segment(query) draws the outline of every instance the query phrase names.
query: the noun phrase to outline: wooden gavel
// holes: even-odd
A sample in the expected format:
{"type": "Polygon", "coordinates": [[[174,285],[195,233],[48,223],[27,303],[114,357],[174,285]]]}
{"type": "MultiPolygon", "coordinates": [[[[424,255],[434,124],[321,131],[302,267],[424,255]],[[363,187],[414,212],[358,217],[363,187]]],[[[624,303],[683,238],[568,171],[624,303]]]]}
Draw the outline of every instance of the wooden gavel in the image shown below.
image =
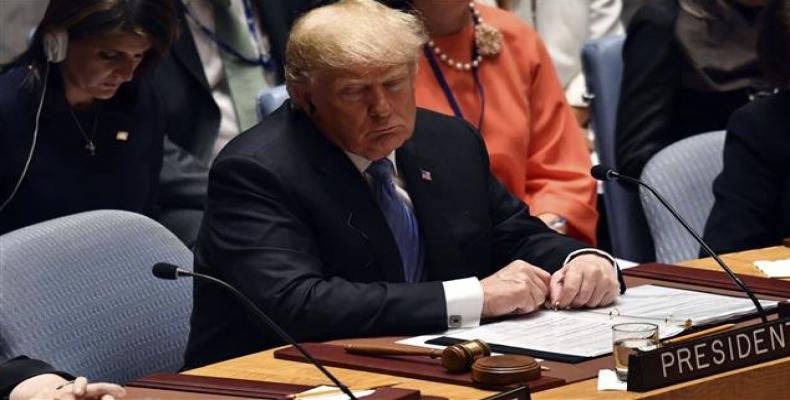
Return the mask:
{"type": "Polygon", "coordinates": [[[346,352],[354,354],[377,356],[386,355],[409,356],[427,356],[433,358],[440,358],[443,366],[450,372],[459,372],[468,371],[471,367],[474,361],[482,357],[490,356],[491,352],[490,348],[484,341],[476,339],[439,349],[422,349],[420,348],[408,349],[389,346],[377,345],[350,344],[345,347],[346,352]]]}

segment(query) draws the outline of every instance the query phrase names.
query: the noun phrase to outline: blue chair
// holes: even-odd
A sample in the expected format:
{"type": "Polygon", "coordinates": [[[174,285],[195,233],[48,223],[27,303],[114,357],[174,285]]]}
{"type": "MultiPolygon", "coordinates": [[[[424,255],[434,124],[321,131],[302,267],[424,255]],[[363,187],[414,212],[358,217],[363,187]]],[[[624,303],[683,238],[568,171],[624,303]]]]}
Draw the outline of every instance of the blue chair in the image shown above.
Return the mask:
{"type": "Polygon", "coordinates": [[[159,371],[175,372],[181,368],[188,334],[192,300],[192,284],[188,281],[161,281],[151,274],[152,264],[163,261],[191,269],[192,253],[180,240],[156,222],[144,216],[124,211],[101,210],[61,217],[0,235],[0,361],[20,354],[42,359],[59,369],[94,379],[123,383],[159,371]]]}
{"type": "MultiPolygon", "coordinates": [[[[723,149],[726,135],[725,131],[716,131],[693,136],[674,143],[661,150],[649,160],[643,171],[641,179],[650,184],[666,198],[688,222],[692,229],[701,234],[714,203],[713,182],[723,169],[723,149]]],[[[643,189],[640,192],[642,204],[654,242],[657,261],[667,263],[698,258],[700,247],[694,239],[671,215],[652,194],[643,189]]]]}
{"type": "MultiPolygon", "coordinates": [[[[622,74],[622,51],[625,36],[610,36],[589,41],[582,50],[582,60],[590,104],[592,128],[596,136],[596,149],[601,163],[614,168],[618,165],[615,153],[615,137],[618,106],[622,74]]],[[[638,194],[625,189],[617,182],[603,182],[603,196],[608,228],[613,254],[617,257],[635,261],[644,262],[653,260],[654,254],[652,242],[641,207],[638,194]]]]}
{"type": "Polygon", "coordinates": [[[290,97],[285,85],[279,85],[262,90],[256,97],[256,109],[259,119],[261,119],[269,114],[278,108],[290,97]]]}

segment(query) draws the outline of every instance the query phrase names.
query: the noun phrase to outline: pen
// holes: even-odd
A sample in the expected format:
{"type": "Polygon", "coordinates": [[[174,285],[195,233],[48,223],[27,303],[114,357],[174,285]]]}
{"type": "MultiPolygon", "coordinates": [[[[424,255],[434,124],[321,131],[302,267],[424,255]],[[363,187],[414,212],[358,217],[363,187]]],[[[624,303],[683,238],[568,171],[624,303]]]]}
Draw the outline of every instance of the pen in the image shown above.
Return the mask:
{"type": "MultiPolygon", "coordinates": [[[[316,397],[328,395],[339,394],[344,393],[338,388],[332,387],[321,390],[309,392],[296,393],[290,394],[285,397],[288,399],[300,399],[316,397]]],[[[402,382],[391,382],[389,383],[372,386],[365,388],[351,388],[352,392],[356,391],[371,390],[395,386],[402,382]]]]}
{"type": "Polygon", "coordinates": [[[674,338],[667,339],[662,341],[662,345],[671,345],[676,344],[708,335],[725,331],[731,329],[736,325],[734,323],[726,324],[703,330],[686,335],[674,338]]]}

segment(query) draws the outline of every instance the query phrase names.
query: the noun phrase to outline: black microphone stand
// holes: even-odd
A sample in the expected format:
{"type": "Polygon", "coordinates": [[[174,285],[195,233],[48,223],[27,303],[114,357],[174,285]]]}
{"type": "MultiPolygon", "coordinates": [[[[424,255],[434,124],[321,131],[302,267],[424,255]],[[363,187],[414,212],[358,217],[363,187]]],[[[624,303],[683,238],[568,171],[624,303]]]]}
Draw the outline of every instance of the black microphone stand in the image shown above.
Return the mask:
{"type": "Polygon", "coordinates": [[[241,301],[244,306],[259,318],[258,322],[262,321],[266,324],[262,327],[271,329],[280,337],[293,346],[310,362],[314,365],[328,378],[345,394],[351,399],[358,400],[348,387],[342,383],[305,350],[301,345],[286,332],[274,321],[254,304],[253,302],[237,289],[229,284],[221,280],[211,276],[182,269],[166,263],[157,263],[154,267],[153,271],[155,276],[165,279],[174,279],[180,276],[186,276],[196,278],[204,279],[213,283],[219,285],[233,293],[241,301]],[[166,276],[170,273],[174,273],[174,275],[166,276]]]}
{"type": "MultiPolygon", "coordinates": [[[[714,259],[743,292],[745,292],[750,299],[754,304],[762,321],[767,323],[767,318],[761,304],[752,291],[724,262],[704,241],[689,225],[673,206],[668,203],[661,194],[660,194],[649,185],[642,181],[620,173],[612,169],[608,169],[605,173],[605,178],[608,179],[614,178],[636,184],[649,190],[659,201],[663,206],[667,208],[670,212],[693,237],[701,246],[705,252],[714,259]]],[[[596,173],[596,167],[593,167],[593,176],[597,178],[600,177],[596,173]]]]}

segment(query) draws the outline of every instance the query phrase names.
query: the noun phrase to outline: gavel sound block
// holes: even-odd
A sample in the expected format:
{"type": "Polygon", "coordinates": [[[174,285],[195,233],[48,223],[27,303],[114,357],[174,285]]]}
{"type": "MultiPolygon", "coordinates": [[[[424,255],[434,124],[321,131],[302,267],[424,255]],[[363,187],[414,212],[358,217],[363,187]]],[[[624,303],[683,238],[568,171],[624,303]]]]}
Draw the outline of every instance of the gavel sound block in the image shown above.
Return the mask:
{"type": "Polygon", "coordinates": [[[373,356],[385,356],[389,355],[402,356],[425,356],[433,358],[439,358],[445,369],[450,372],[459,373],[472,370],[472,380],[482,383],[502,385],[517,383],[539,378],[541,374],[539,365],[532,357],[516,355],[491,356],[490,347],[484,342],[480,340],[473,340],[446,347],[442,350],[417,348],[409,349],[387,346],[351,344],[345,347],[346,352],[354,354],[373,356]]]}

